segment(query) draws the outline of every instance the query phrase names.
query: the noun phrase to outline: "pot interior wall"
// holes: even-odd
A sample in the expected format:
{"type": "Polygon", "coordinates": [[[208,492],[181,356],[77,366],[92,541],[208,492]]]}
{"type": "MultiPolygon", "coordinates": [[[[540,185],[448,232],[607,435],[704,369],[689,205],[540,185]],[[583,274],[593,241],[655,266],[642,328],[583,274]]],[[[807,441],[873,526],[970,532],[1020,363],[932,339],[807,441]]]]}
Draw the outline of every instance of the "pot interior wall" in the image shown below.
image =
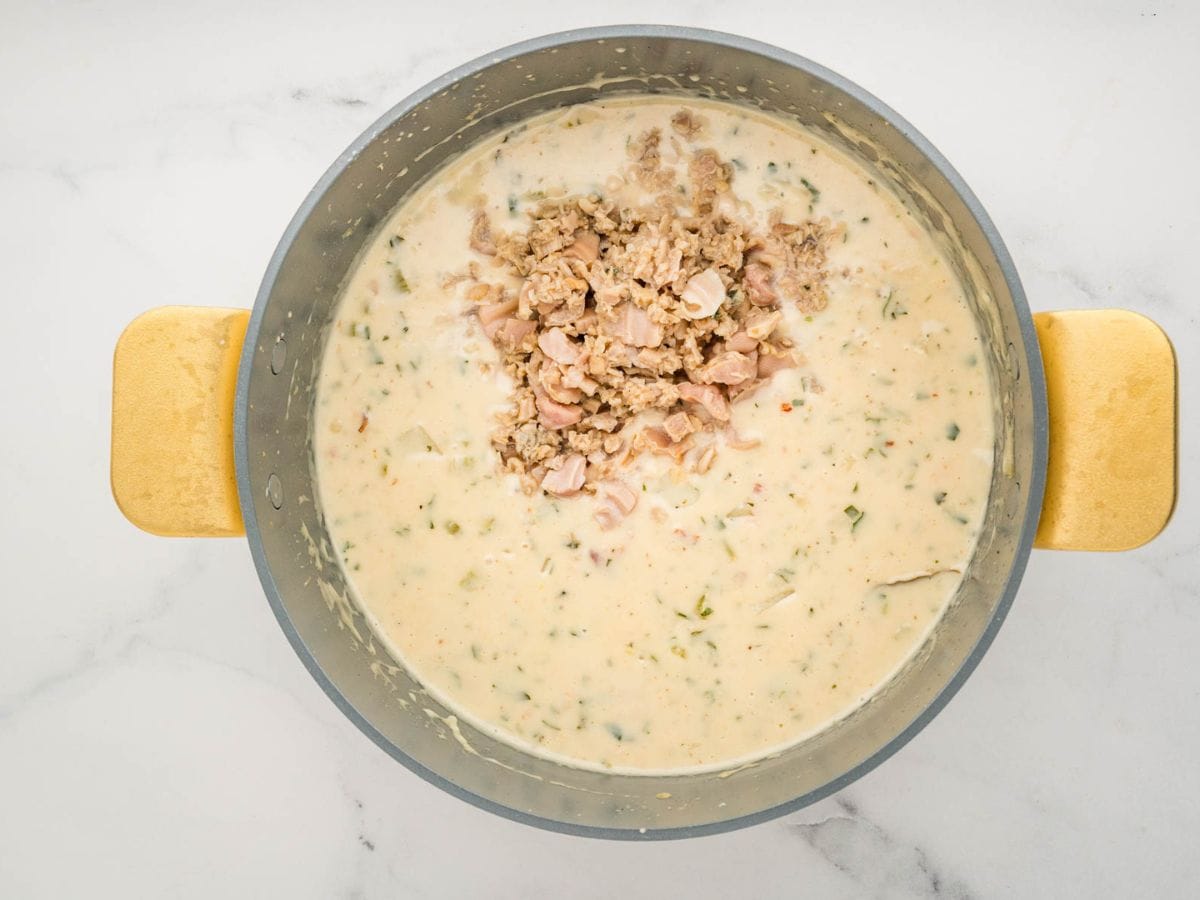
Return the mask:
{"type": "Polygon", "coordinates": [[[1024,566],[1039,503],[1046,439],[1039,359],[1023,295],[1001,246],[950,170],[906,125],[889,119],[879,103],[830,73],[780,51],[732,37],[675,29],[604,29],[534,41],[453,72],[396,108],[341,157],[305,203],[279,247],[260,292],[242,364],[237,443],[243,510],[259,570],[274,609],[301,657],[338,705],[385,750],[442,786],[496,811],[549,827],[612,836],[676,836],[741,825],[822,797],[882,759],[927,720],[971,669],[1003,616],[1024,566]],[[363,246],[404,195],[455,153],[485,134],[555,106],[636,90],[726,99],[793,117],[868,161],[944,238],[950,256],[963,277],[990,350],[989,364],[997,390],[997,461],[989,509],[979,546],[958,596],[930,641],[884,693],[841,723],[777,757],[723,776],[635,777],[574,770],[532,757],[454,721],[371,636],[348,593],[314,498],[309,418],[323,337],[341,282],[363,246]]]}

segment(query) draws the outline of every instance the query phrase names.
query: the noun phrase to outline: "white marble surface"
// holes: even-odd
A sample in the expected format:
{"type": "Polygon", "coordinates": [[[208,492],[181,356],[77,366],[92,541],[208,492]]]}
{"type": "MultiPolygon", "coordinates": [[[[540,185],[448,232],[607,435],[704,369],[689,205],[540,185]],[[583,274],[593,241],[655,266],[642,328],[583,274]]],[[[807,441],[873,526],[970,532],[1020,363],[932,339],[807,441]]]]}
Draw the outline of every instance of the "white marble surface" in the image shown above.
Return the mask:
{"type": "Polygon", "coordinates": [[[1200,424],[1196,276],[1200,199],[1195,160],[1200,138],[1200,9],[1193,2],[821,3],[777,0],[748,15],[746,4],[626,2],[594,5],[286,2],[21,4],[8,0],[0,13],[0,257],[6,322],[0,536],[4,565],[0,645],[0,897],[764,896],[1195,896],[1200,826],[1200,567],[1196,461],[1200,424]],[[249,305],[278,235],[317,176],[358,131],[413,88],[474,55],[539,32],[638,19],[738,30],[814,57],[887,99],[938,144],[976,190],[1007,238],[1035,308],[1127,306],[1155,316],[1175,337],[1183,387],[1180,504],[1170,529],[1148,548],[1115,556],[1036,553],[1011,616],[977,673],[941,716],[895,758],[835,798],[753,830],[687,842],[636,846],[556,836],[498,819],[442,794],[387,758],[336,711],[295,658],[267,608],[243,541],[156,540],[123,522],[107,486],[110,349],[124,323],[145,308],[163,303],[249,305]]]}

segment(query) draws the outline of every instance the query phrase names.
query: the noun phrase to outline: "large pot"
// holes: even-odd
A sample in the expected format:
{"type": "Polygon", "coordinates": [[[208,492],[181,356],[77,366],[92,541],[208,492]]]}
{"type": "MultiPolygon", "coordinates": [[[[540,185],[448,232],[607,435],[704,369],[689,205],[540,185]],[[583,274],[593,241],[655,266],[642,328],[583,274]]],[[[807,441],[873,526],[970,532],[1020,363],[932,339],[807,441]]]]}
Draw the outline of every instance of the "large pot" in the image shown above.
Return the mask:
{"type": "Polygon", "coordinates": [[[717,832],[759,822],[813,802],[852,782],[900,748],[947,703],[988,648],[1013,599],[1031,547],[1121,550],[1147,541],[1166,525],[1175,499],[1176,381],[1173,351],[1158,326],[1132,313],[1117,311],[1031,314],[1009,255],[981,205],[943,157],[905,121],[867,92],[805,58],[739,37],[674,27],[612,27],[541,37],[478,59],[432,82],[389,111],[339,157],[302,204],[271,259],[253,310],[156,309],[132,323],[118,344],[114,368],[112,480],[115,497],[130,520],[152,532],[171,535],[233,535],[245,533],[268,600],[299,657],[332,700],[362,731],[399,762],[458,797],[513,819],[564,832],[620,838],[669,838],[717,832]],[[536,758],[458,722],[375,642],[349,596],[315,498],[310,422],[318,361],[338,289],[359,252],[402,197],[450,157],[480,137],[549,108],[620,93],[644,91],[721,98],[794,117],[858,157],[896,190],[939,237],[964,282],[983,337],[996,393],[996,465],[982,535],[957,596],[925,646],[878,697],[833,727],[777,756],[732,772],[671,777],[619,775],[579,770],[536,758]]]}

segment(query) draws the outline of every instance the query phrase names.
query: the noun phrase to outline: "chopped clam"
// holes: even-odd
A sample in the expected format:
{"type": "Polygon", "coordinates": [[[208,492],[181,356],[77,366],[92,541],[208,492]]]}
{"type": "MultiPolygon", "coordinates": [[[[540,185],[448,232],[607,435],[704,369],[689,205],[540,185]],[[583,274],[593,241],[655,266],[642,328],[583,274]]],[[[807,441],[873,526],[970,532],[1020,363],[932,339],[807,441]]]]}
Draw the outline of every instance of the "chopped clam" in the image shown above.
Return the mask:
{"type": "Polygon", "coordinates": [[[725,299],[725,287],[718,272],[711,267],[689,279],[680,297],[683,309],[681,314],[690,319],[700,319],[713,315],[725,299]]]}

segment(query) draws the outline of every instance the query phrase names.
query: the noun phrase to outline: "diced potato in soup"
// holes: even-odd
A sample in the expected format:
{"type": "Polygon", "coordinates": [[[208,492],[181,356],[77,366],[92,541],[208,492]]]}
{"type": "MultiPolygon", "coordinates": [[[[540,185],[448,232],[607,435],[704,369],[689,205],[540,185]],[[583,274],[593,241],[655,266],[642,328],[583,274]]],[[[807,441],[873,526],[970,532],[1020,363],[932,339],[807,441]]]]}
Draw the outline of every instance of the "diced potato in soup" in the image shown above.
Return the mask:
{"type": "Polygon", "coordinates": [[[980,337],[960,286],[934,240],[900,202],[849,157],[798,126],[732,105],[647,95],[577,106],[533,119],[467,150],[403,202],[367,250],[345,285],[320,369],[313,434],[321,508],[357,601],[380,638],[425,686],[461,718],[511,744],[572,765],[637,773],[711,769],[758,759],[822,730],[872,697],[922,645],[957,588],[981,527],[993,465],[993,400],[980,337]]]}

